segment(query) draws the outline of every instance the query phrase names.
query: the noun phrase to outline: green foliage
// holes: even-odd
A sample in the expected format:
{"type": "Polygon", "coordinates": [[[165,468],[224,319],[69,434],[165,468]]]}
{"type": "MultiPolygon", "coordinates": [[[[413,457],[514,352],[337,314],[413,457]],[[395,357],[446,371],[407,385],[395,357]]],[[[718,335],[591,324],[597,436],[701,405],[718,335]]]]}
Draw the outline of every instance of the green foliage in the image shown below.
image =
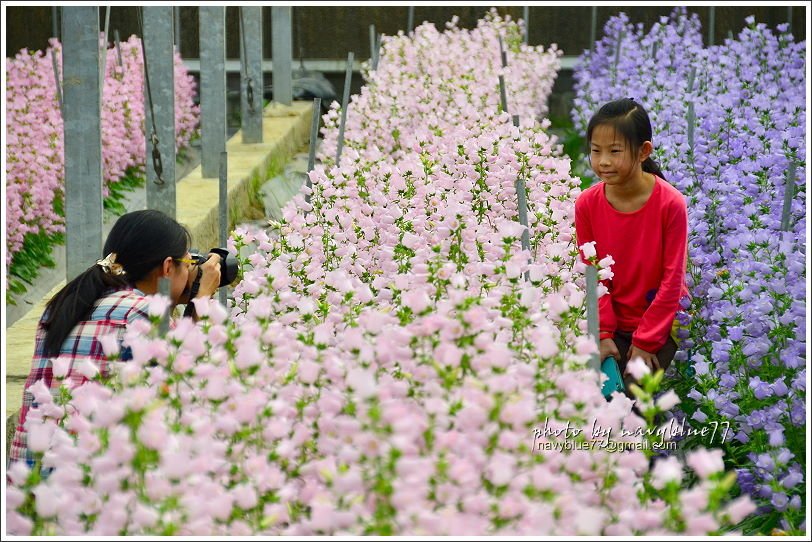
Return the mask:
{"type": "MultiPolygon", "coordinates": [[[[56,264],[53,254],[54,247],[65,244],[65,238],[63,233],[49,233],[42,231],[28,234],[24,237],[22,249],[14,254],[8,269],[8,287],[6,293],[6,302],[10,305],[17,305],[19,297],[23,295],[38,276],[43,268],[54,268],[56,264]]],[[[105,220],[124,214],[127,210],[124,204],[127,195],[137,188],[143,187],[145,181],[143,171],[139,168],[134,167],[128,169],[123,177],[116,182],[107,185],[108,195],[103,201],[105,220]]],[[[53,203],[55,213],[61,217],[65,217],[64,198],[63,194],[56,194],[53,203]]]]}
{"type": "Polygon", "coordinates": [[[24,294],[27,290],[26,284],[31,285],[43,267],[52,268],[57,264],[52,255],[52,247],[64,243],[64,235],[60,233],[50,234],[43,232],[37,233],[27,234],[24,238],[23,247],[13,258],[8,270],[8,288],[6,294],[6,302],[11,305],[16,305],[17,303],[14,297],[24,294]]]}

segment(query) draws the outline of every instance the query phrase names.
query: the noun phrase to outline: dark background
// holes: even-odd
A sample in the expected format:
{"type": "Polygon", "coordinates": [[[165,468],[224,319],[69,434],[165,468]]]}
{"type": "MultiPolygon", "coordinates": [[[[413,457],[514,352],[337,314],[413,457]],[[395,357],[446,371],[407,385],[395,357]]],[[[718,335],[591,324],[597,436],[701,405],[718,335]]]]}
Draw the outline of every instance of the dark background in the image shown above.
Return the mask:
{"type": "MultiPolygon", "coordinates": [[[[293,6],[293,58],[345,59],[348,51],[353,51],[358,60],[370,57],[369,24],[375,24],[378,33],[393,34],[406,29],[409,9],[405,6],[374,7],[370,6],[293,6]]],[[[532,45],[556,43],[568,56],[577,56],[590,47],[592,6],[530,6],[529,11],[530,30],[528,42],[532,45]]],[[[52,32],[52,6],[8,6],[6,10],[5,31],[6,56],[13,56],[20,48],[44,49],[52,32]]],[[[772,28],[788,20],[788,7],[775,4],[767,6],[715,6],[715,42],[720,43],[730,30],[736,35],[745,24],[744,20],[749,14],[772,28]]],[[[459,18],[459,26],[471,29],[487,10],[485,6],[461,6],[414,7],[415,26],[429,20],[440,28],[456,14],[459,18]]],[[[662,16],[670,14],[674,6],[597,6],[597,38],[601,37],[603,24],[617,12],[626,12],[632,21],[648,28],[662,16]]],[[[179,7],[181,31],[180,53],[185,58],[199,58],[198,7],[179,7]]],[[[136,6],[113,6],[110,17],[111,32],[118,28],[123,40],[137,32],[136,6]]],[[[227,58],[239,58],[239,30],[238,7],[229,5],[226,9],[227,27],[227,58]]],[[[797,41],[806,40],[804,7],[796,6],[792,10],[792,30],[797,41]]],[[[271,8],[266,5],[263,9],[264,31],[264,56],[271,58],[271,8]]],[[[707,40],[710,7],[704,6],[688,6],[687,11],[699,14],[707,40]]],[[[519,6],[499,6],[499,13],[517,19],[523,17],[523,8],[519,6]]],[[[103,26],[105,8],[100,8],[100,21],[103,26]]]]}
{"type": "MultiPolygon", "coordinates": [[[[377,33],[391,35],[406,29],[408,22],[408,6],[293,6],[292,14],[293,67],[299,68],[299,58],[345,60],[349,51],[355,52],[356,68],[370,57],[369,25],[374,23],[377,33]]],[[[548,45],[555,43],[565,56],[578,56],[591,47],[590,39],[593,6],[530,6],[529,11],[529,45],[548,45]]],[[[53,8],[49,6],[7,6],[5,14],[5,34],[6,56],[14,56],[22,47],[33,50],[46,48],[54,28],[53,8]]],[[[721,43],[731,31],[735,36],[745,25],[745,18],[751,15],[771,28],[788,21],[790,14],[789,7],[776,4],[764,6],[715,6],[714,43],[721,43]]],[[[415,6],[414,11],[415,27],[425,21],[433,22],[440,30],[455,15],[459,17],[459,27],[473,28],[489,9],[485,6],[415,6]]],[[[642,6],[641,5],[596,6],[596,39],[601,39],[603,26],[609,18],[620,12],[625,12],[633,23],[642,23],[646,30],[661,17],[671,14],[675,6],[642,6]]],[[[185,59],[199,58],[198,7],[177,7],[180,23],[180,54],[185,59]]],[[[560,71],[550,102],[550,119],[568,117],[572,94],[572,71],[564,69],[560,71]]],[[[139,33],[137,20],[138,8],[134,6],[112,6],[110,16],[110,36],[118,29],[122,40],[139,33]]],[[[226,9],[226,56],[230,59],[239,59],[239,7],[229,5],[226,9]]],[[[806,40],[805,13],[806,7],[796,6],[791,9],[791,29],[797,41],[806,40]]],[[[265,58],[272,59],[271,7],[263,6],[263,53],[265,58]]],[[[709,6],[689,6],[687,12],[699,14],[706,45],[709,37],[709,6]]],[[[344,71],[325,74],[336,90],[339,100],[343,91],[344,71]]],[[[514,19],[523,18],[523,6],[498,6],[497,10],[503,17],[509,15],[514,19]]],[[[234,73],[228,76],[229,90],[239,89],[239,75],[234,73]]],[[[356,72],[351,87],[351,93],[358,93],[363,82],[356,72]]],[[[100,8],[100,28],[104,25],[105,8],[100,8]]],[[[272,83],[268,72],[265,76],[266,85],[272,83]]]]}

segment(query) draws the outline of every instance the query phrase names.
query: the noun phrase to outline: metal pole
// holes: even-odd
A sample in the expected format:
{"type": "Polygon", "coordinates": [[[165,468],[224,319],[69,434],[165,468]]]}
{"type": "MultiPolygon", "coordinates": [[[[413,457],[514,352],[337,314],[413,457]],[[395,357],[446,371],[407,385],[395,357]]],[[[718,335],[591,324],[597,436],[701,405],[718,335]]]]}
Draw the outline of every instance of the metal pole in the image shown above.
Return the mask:
{"type": "MultiPolygon", "coordinates": [[[[224,248],[227,246],[229,226],[228,201],[228,173],[227,169],[228,163],[228,156],[226,151],[219,154],[219,227],[220,247],[224,248]]],[[[221,287],[219,293],[220,301],[225,307],[227,303],[227,287],[221,287]]]]}
{"type": "Polygon", "coordinates": [[[180,15],[180,6],[173,7],[173,42],[175,46],[175,51],[179,53],[180,51],[181,40],[180,39],[181,26],[180,15]]]}
{"type": "Polygon", "coordinates": [[[292,84],[292,42],[291,15],[292,7],[272,7],[272,45],[273,89],[274,101],[284,105],[290,105],[293,99],[292,84]]]}
{"type": "Polygon", "coordinates": [[[55,81],[55,88],[57,100],[60,108],[60,111],[64,113],[63,99],[62,92],[62,83],[59,74],[59,69],[56,51],[55,49],[51,49],[51,55],[55,81]]]}
{"type": "Polygon", "coordinates": [[[529,42],[529,16],[530,12],[529,10],[529,6],[524,6],[523,10],[523,14],[525,23],[524,43],[526,46],[529,42]]]}
{"type": "MultiPolygon", "coordinates": [[[[523,226],[528,227],[527,204],[525,179],[517,178],[515,184],[518,201],[518,209],[519,221],[523,226]]],[[[529,239],[529,232],[526,228],[522,234],[521,242],[522,242],[522,250],[530,250],[529,239]]]]}
{"type": "Polygon", "coordinates": [[[345,126],[351,85],[354,56],[353,52],[348,53],[342,102],[342,106],[339,129],[335,164],[338,165],[340,162],[340,158],[343,148],[343,143],[345,126]]]}
{"type": "Polygon", "coordinates": [[[499,84],[500,95],[501,105],[502,111],[508,113],[507,104],[506,91],[504,78],[503,74],[498,76],[499,84]]]}
{"type": "MultiPolygon", "coordinates": [[[[312,183],[309,174],[314,169],[315,161],[316,148],[318,140],[318,132],[320,121],[321,98],[314,98],[310,135],[309,148],[306,184],[308,188],[312,188],[312,183]]],[[[310,194],[308,193],[305,198],[306,202],[310,203],[310,194]]]]}
{"type": "Polygon", "coordinates": [[[622,45],[622,41],[625,34],[622,28],[618,34],[617,41],[615,47],[615,54],[612,71],[613,73],[613,78],[616,77],[617,69],[619,62],[621,53],[622,45]]]}
{"type": "Polygon", "coordinates": [[[789,231],[790,227],[791,209],[795,191],[796,165],[794,161],[789,164],[789,166],[786,177],[783,210],[782,214],[781,227],[781,231],[789,231]]]}
{"type": "Polygon", "coordinates": [[[200,99],[201,121],[201,173],[204,178],[214,178],[218,176],[219,166],[219,155],[226,150],[226,78],[225,61],[226,57],[225,40],[225,7],[202,5],[199,9],[200,43],[200,99]]]}
{"type": "Polygon", "coordinates": [[[107,46],[109,39],[109,26],[111,6],[106,7],[104,31],[103,34],[103,40],[99,43],[100,51],[100,84],[103,97],[103,91],[106,74],[107,46]]]}
{"type": "Polygon", "coordinates": [[[99,73],[99,11],[97,6],[65,6],[62,18],[62,34],[65,38],[63,45],[64,105],[65,210],[66,222],[66,279],[70,281],[84,271],[101,256],[103,216],[102,189],[101,100],[99,73]]]}
{"type": "Polygon", "coordinates": [[[114,32],[115,45],[117,57],[118,66],[123,68],[123,61],[121,53],[120,42],[120,36],[117,28],[114,32]]]}
{"type": "Polygon", "coordinates": [[[370,64],[374,70],[375,60],[376,38],[375,24],[369,24],[369,32],[370,54],[370,64]]]}
{"type": "Polygon", "coordinates": [[[408,9],[407,30],[406,33],[408,35],[413,30],[414,26],[414,10],[415,10],[414,6],[409,6],[408,9]]]}
{"type": "Polygon", "coordinates": [[[240,7],[240,16],[243,23],[244,36],[240,39],[246,50],[242,52],[243,71],[246,76],[242,78],[241,87],[241,126],[243,143],[261,143],[263,139],[263,124],[262,120],[263,104],[262,39],[262,6],[252,6],[250,7],[240,7]]]}
{"type": "Polygon", "coordinates": [[[590,39],[590,50],[594,50],[594,46],[596,41],[597,31],[597,6],[592,6],[591,11],[591,16],[590,39]]]}
{"type": "Polygon", "coordinates": [[[694,150],[694,145],[695,115],[694,102],[689,100],[687,111],[687,136],[689,148],[692,154],[694,150]]]}
{"type": "MultiPolygon", "coordinates": [[[[498,77],[501,103],[502,111],[508,113],[506,91],[504,76],[500,74],[498,77]]],[[[501,36],[499,38],[499,44],[501,64],[502,68],[507,68],[507,57],[506,52],[504,48],[501,36]]]]}
{"type": "Polygon", "coordinates": [[[713,47],[715,39],[715,7],[710,5],[709,10],[709,14],[708,37],[708,45],[713,47]]]}
{"type": "Polygon", "coordinates": [[[176,161],[175,142],[174,77],[174,46],[172,38],[172,6],[159,6],[157,7],[143,7],[143,45],[145,49],[152,101],[154,112],[162,170],[161,174],[162,184],[155,167],[156,165],[151,158],[154,146],[150,137],[152,124],[149,97],[145,95],[145,121],[148,128],[145,132],[147,136],[146,184],[147,208],[160,210],[174,219],[176,211],[175,165],[176,161]]]}
{"type": "MultiPolygon", "coordinates": [[[[597,293],[597,269],[592,265],[586,265],[586,293],[587,313],[588,333],[596,342],[598,349],[600,344],[599,335],[599,323],[597,293]]],[[[596,371],[600,371],[601,360],[599,354],[595,353],[590,358],[588,365],[596,371]]]]}
{"type": "Polygon", "coordinates": [[[374,61],[372,68],[373,70],[377,70],[380,58],[380,50],[382,38],[382,34],[377,34],[376,39],[374,61]]]}
{"type": "Polygon", "coordinates": [[[52,36],[58,39],[60,38],[59,27],[60,27],[59,22],[59,6],[53,6],[51,12],[52,32],[52,36]]]}

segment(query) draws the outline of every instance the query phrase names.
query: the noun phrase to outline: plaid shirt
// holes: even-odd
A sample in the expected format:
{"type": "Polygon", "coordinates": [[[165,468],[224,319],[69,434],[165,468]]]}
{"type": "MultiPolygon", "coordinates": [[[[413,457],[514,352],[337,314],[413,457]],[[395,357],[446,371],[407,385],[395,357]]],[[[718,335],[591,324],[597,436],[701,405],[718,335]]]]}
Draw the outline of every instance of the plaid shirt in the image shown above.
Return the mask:
{"type": "MultiPolygon", "coordinates": [[[[59,357],[71,357],[70,367],[64,381],[70,386],[79,385],[88,379],[72,369],[78,359],[91,360],[98,368],[102,375],[108,375],[108,361],[98,337],[115,334],[121,346],[127,325],[139,319],[148,319],[146,294],[136,289],[126,289],[107,293],[96,302],[89,319],[78,322],[63,343],[59,357]]],[[[19,418],[9,454],[9,462],[25,460],[31,468],[35,465],[35,456],[27,449],[25,423],[28,411],[37,405],[29,388],[39,380],[43,380],[54,396],[63,382],[53,377],[52,359],[43,355],[45,332],[40,319],[36,334],[35,351],[33,356],[31,370],[25,384],[19,418]]],[[[125,361],[131,357],[129,349],[123,349],[121,359],[125,361]]]]}

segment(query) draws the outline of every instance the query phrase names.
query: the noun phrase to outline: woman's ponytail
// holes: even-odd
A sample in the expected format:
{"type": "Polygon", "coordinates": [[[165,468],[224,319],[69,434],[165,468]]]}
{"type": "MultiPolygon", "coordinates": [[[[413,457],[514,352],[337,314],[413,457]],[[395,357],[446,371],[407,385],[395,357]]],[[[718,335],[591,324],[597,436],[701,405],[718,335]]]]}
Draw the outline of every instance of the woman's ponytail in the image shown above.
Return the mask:
{"type": "Polygon", "coordinates": [[[98,262],[72,280],[48,302],[41,322],[46,331],[44,342],[44,357],[55,357],[59,355],[63,344],[73,328],[81,321],[89,318],[96,303],[106,292],[133,287],[152,272],[167,257],[178,259],[183,257],[189,249],[191,237],[187,229],[166,214],[156,210],[141,210],[128,213],[119,217],[108,235],[103,251],[106,258],[98,262]]]}
{"type": "Polygon", "coordinates": [[[46,331],[44,342],[44,357],[55,357],[59,355],[63,343],[76,323],[88,317],[94,304],[107,290],[124,288],[128,286],[125,276],[117,276],[107,273],[99,265],[95,264],[76,277],[54,296],[48,303],[42,320],[42,324],[46,331]]]}

